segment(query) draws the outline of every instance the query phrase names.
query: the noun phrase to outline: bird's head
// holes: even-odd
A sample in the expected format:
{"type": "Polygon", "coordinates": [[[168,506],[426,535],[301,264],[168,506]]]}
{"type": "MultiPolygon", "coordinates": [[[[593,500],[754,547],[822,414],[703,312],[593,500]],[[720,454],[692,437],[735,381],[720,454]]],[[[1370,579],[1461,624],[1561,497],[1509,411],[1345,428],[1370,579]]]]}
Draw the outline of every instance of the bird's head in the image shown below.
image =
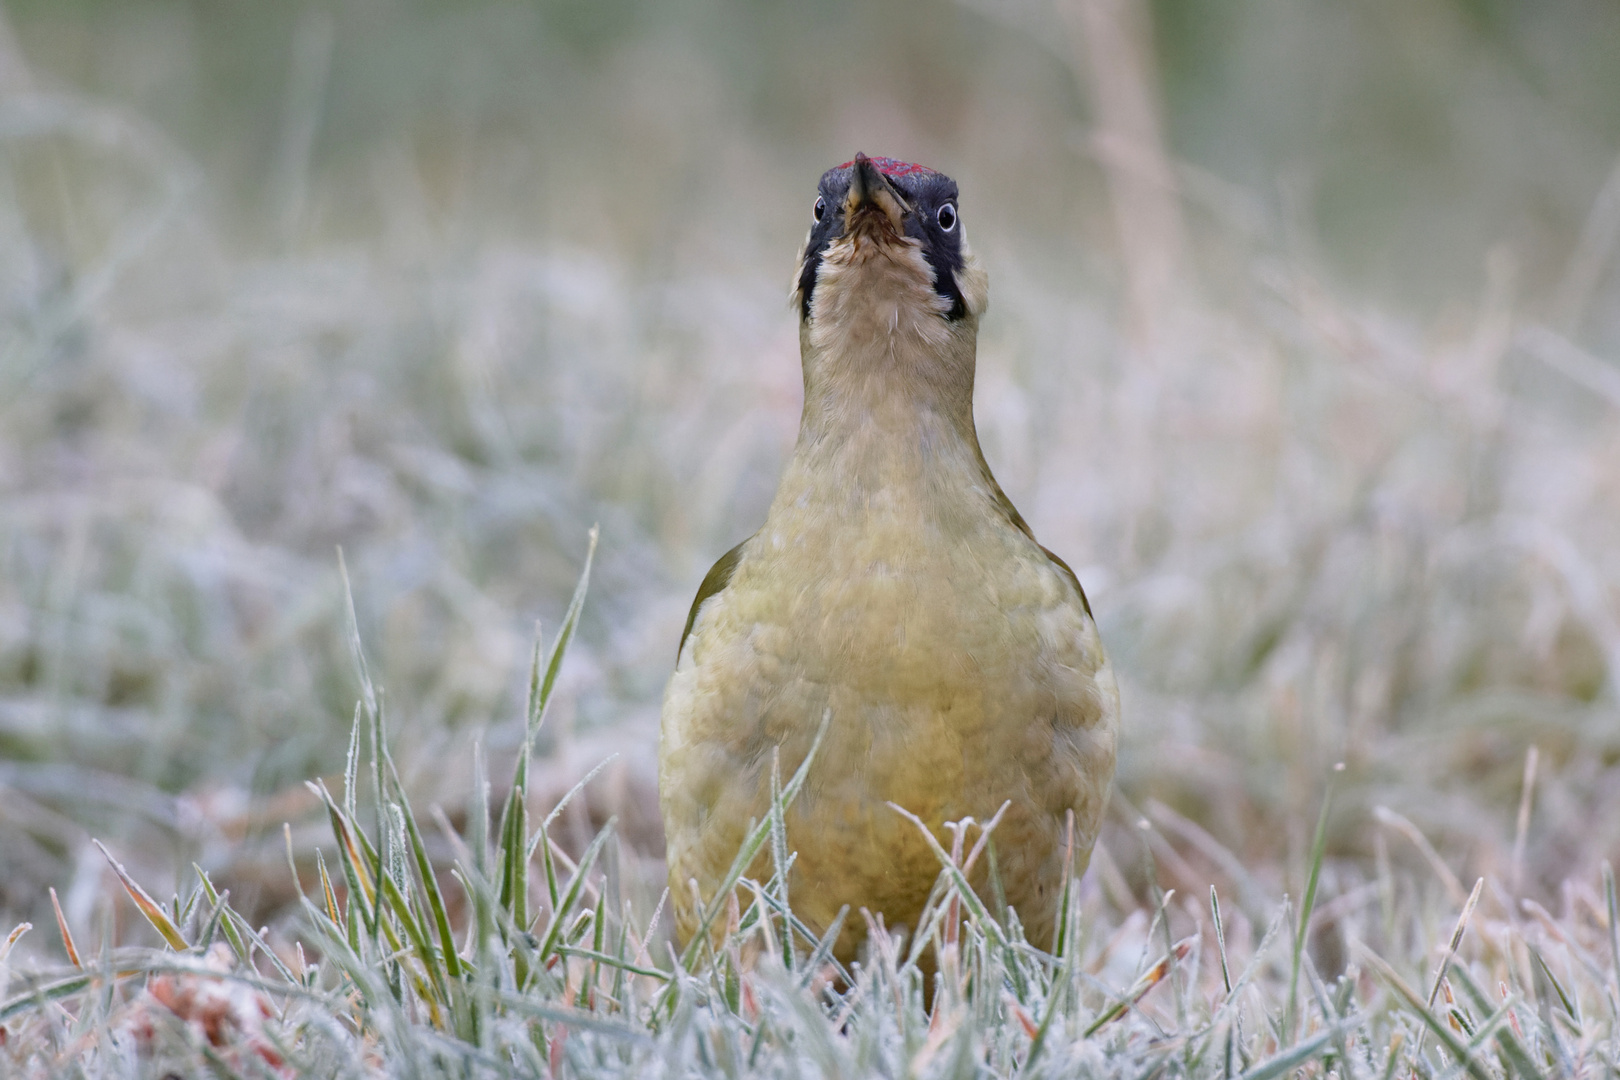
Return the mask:
{"type": "Polygon", "coordinates": [[[938,355],[956,342],[971,351],[988,293],[987,278],[968,248],[961,219],[956,181],[928,167],[858,153],[854,159],[823,174],[812,210],[813,221],[801,255],[795,294],[805,344],[818,352],[938,355]]]}

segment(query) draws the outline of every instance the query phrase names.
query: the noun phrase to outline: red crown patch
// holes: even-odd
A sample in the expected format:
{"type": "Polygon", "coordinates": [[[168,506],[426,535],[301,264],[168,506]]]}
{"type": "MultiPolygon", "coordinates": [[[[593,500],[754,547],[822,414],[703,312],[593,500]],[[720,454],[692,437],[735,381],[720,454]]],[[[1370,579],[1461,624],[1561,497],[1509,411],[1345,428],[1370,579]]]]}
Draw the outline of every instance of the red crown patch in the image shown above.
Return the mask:
{"type": "MultiPolygon", "coordinates": [[[[937,170],[917,164],[904,162],[888,157],[874,157],[867,159],[879,172],[891,178],[898,178],[916,175],[937,175],[937,170]]],[[[852,159],[837,167],[841,169],[852,168],[855,163],[852,159]]]]}

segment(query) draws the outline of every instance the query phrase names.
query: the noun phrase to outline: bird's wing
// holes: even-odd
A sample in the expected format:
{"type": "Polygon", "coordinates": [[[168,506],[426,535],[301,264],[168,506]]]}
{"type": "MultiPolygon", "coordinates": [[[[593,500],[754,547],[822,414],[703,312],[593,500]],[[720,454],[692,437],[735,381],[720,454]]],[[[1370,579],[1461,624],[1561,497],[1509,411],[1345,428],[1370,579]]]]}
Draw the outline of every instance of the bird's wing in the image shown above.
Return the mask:
{"type": "Polygon", "coordinates": [[[1076,575],[1064,560],[1048,549],[1037,543],[1038,547],[1072,584],[1079,596],[1082,605],[1088,617],[1094,618],[1085,593],[1076,575]]]}
{"type": "Polygon", "coordinates": [[[1065,561],[1037,541],[1032,531],[1010,499],[999,486],[985,461],[981,450],[979,454],[979,461],[995,504],[1015,528],[1027,536],[1054,565],[1072,584],[1088,617],[1094,618],[1088,600],[1077,576],[1065,561]]]}
{"type": "Polygon", "coordinates": [[[677,663],[692,629],[700,609],[706,600],[718,594],[727,587],[741,559],[743,547],[749,542],[745,539],[722,556],[709,571],[701,583],[690,609],[677,649],[677,663]]]}

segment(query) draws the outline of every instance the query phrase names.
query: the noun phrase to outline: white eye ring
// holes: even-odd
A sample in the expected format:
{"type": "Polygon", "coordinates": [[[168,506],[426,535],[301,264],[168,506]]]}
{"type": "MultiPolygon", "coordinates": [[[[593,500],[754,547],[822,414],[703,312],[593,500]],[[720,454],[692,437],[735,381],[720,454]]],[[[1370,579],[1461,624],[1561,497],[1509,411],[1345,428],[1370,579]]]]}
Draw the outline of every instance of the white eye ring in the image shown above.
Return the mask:
{"type": "Polygon", "coordinates": [[[818,196],[813,208],[813,217],[816,222],[822,221],[825,215],[826,209],[825,201],[823,197],[818,196]]]}
{"type": "Polygon", "coordinates": [[[953,231],[957,223],[957,213],[953,205],[948,203],[941,206],[937,212],[936,219],[941,229],[947,233],[953,231]]]}

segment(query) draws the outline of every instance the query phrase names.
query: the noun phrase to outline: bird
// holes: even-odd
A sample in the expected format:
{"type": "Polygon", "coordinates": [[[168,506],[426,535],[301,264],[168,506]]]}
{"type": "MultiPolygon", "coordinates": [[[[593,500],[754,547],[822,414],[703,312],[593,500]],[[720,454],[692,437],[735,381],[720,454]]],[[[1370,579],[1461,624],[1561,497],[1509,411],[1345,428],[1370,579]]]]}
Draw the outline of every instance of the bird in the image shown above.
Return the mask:
{"type": "MultiPolygon", "coordinates": [[[[942,865],[917,821],[949,848],[947,823],[989,820],[1006,805],[992,837],[1002,893],[1036,948],[1051,949],[1066,872],[1083,873],[1101,825],[1115,769],[1120,694],[1087,598],[1070,566],[1041,545],[990,472],[972,416],[977,336],[988,298],[988,276],[967,245],[956,181],[929,167],[861,153],[821,176],[791,295],[798,318],[804,399],[797,441],[760,529],[721,557],[703,580],[689,611],[661,708],[658,779],[675,934],[684,946],[696,935],[752,825],[768,814],[775,776],[791,775],[822,737],[798,795],[782,815],[792,859],[788,883],[793,912],[819,936],[847,911],[833,951],[842,963],[857,960],[868,932],[862,911],[915,934],[942,865]]],[[[994,893],[980,858],[969,882],[986,899],[994,893]]]]}

